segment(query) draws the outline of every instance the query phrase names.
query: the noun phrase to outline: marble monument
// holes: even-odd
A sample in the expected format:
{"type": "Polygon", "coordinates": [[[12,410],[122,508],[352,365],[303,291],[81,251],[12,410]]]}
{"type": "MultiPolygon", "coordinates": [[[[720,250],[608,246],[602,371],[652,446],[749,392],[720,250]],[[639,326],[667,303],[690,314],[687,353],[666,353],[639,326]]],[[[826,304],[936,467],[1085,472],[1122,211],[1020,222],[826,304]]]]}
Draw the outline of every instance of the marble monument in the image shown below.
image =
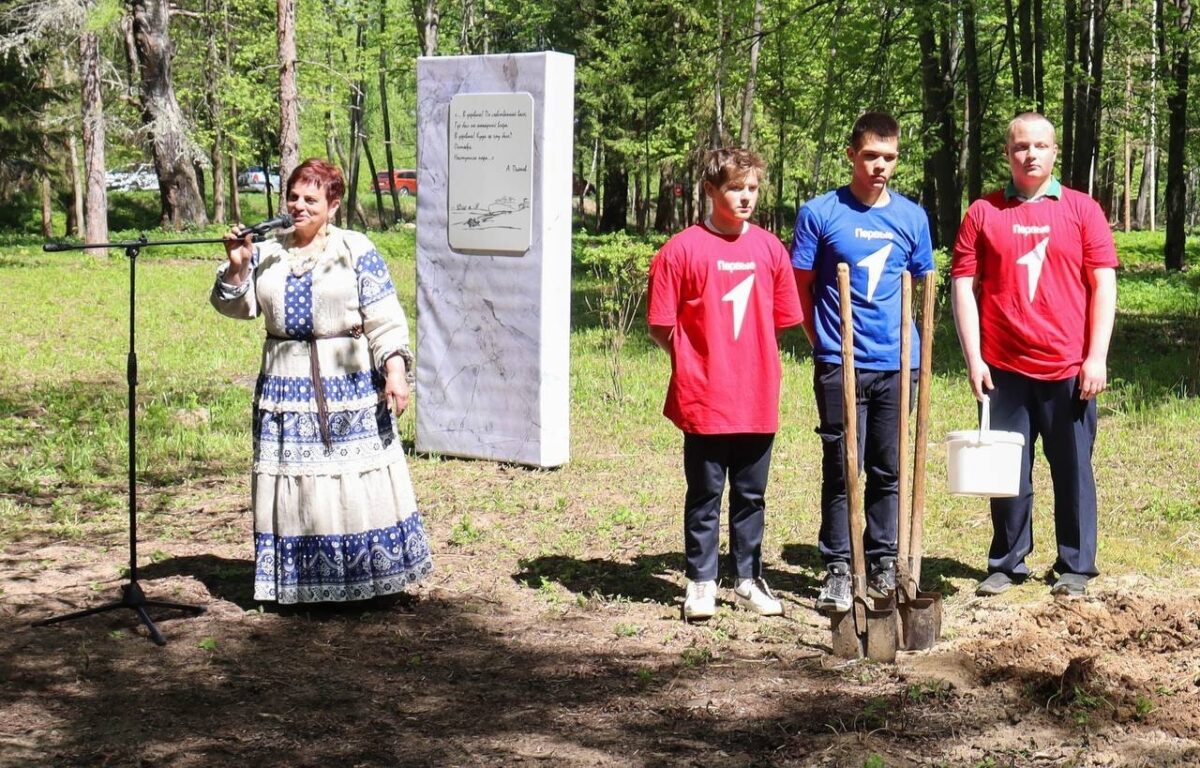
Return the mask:
{"type": "Polygon", "coordinates": [[[569,461],[569,371],[574,58],[561,52],[420,58],[417,66],[418,116],[416,450],[423,452],[553,467],[569,461]]]}

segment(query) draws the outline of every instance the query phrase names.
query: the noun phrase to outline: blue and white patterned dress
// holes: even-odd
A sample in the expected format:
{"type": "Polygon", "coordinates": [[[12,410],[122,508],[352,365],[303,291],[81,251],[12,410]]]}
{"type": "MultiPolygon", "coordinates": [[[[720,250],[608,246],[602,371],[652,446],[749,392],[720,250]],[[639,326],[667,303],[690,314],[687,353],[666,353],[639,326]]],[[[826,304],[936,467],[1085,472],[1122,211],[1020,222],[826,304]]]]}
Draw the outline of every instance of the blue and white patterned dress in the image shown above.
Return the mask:
{"type": "Polygon", "coordinates": [[[243,319],[263,316],[267,333],[254,400],[254,459],[252,485],[256,566],[254,598],[284,603],[357,600],[398,593],[433,570],[429,544],[417,507],[405,458],[384,393],[384,361],[400,353],[411,371],[408,325],[383,259],[366,236],[330,226],[321,252],[310,269],[290,247],[287,235],[257,245],[251,264],[251,278],[235,288],[221,281],[227,264],[220,267],[210,301],[222,315],[243,319]],[[332,450],[322,442],[310,370],[309,339],[314,337],[325,391],[332,450]],[[357,325],[362,327],[361,337],[344,335],[357,325]]]}

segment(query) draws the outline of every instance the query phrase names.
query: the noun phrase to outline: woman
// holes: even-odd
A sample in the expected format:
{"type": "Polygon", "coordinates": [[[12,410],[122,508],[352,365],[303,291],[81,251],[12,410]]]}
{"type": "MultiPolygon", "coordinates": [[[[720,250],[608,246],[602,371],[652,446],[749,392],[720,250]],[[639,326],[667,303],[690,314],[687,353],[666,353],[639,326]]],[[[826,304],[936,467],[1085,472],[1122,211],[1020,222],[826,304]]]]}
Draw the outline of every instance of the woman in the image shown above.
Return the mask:
{"type": "Polygon", "coordinates": [[[256,246],[234,226],[225,242],[228,261],[219,270],[210,301],[223,315],[244,320],[263,315],[267,332],[254,400],[254,460],[252,484],[256,563],[254,598],[284,603],[357,600],[398,593],[433,569],[428,542],[417,510],[407,466],[390,408],[399,414],[407,404],[412,363],[406,320],[384,261],[366,236],[330,226],[345,187],[340,170],[320,159],[308,159],[288,177],[286,203],[295,228],[256,246]]]}

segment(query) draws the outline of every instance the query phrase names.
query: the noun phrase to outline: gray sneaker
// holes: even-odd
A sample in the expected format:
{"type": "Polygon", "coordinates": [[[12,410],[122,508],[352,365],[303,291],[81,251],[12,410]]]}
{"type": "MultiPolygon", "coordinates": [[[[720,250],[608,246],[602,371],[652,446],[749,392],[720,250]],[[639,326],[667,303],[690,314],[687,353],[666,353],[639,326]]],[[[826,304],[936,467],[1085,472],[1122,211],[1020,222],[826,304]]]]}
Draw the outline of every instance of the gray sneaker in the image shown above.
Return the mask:
{"type": "Polygon", "coordinates": [[[833,562],[828,565],[826,578],[815,602],[815,607],[817,611],[845,612],[850,610],[852,604],[851,593],[851,580],[849,566],[844,562],[833,562]]]}
{"type": "Polygon", "coordinates": [[[867,595],[877,599],[886,599],[892,596],[896,587],[895,557],[882,557],[870,567],[867,582],[867,595]]]}
{"type": "Polygon", "coordinates": [[[1013,586],[1014,582],[1012,578],[1007,574],[1002,572],[993,572],[977,585],[976,591],[976,595],[981,596],[995,596],[1003,593],[1013,586]]]}
{"type": "Polygon", "coordinates": [[[1086,596],[1087,588],[1088,577],[1082,574],[1068,573],[1062,573],[1051,589],[1051,594],[1072,597],[1086,596]]]}

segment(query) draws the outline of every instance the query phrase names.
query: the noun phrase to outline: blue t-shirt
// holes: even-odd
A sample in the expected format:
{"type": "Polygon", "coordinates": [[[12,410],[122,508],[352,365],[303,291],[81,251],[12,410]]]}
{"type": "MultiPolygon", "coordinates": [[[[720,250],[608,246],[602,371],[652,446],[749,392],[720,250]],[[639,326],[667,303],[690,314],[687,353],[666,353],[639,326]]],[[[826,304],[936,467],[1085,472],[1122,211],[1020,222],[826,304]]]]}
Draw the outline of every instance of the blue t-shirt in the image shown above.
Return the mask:
{"type": "MultiPolygon", "coordinates": [[[[858,201],[846,186],[809,200],[798,212],[791,252],[792,267],[815,271],[813,320],[816,332],[815,359],[822,362],[841,364],[840,306],[837,283],[837,265],[843,262],[850,264],[855,360],[856,368],[885,371],[900,369],[901,274],[906,269],[918,278],[935,269],[927,216],[916,203],[892,191],[887,205],[871,208],[858,201]]],[[[910,367],[919,366],[919,341],[914,323],[910,367]]]]}

